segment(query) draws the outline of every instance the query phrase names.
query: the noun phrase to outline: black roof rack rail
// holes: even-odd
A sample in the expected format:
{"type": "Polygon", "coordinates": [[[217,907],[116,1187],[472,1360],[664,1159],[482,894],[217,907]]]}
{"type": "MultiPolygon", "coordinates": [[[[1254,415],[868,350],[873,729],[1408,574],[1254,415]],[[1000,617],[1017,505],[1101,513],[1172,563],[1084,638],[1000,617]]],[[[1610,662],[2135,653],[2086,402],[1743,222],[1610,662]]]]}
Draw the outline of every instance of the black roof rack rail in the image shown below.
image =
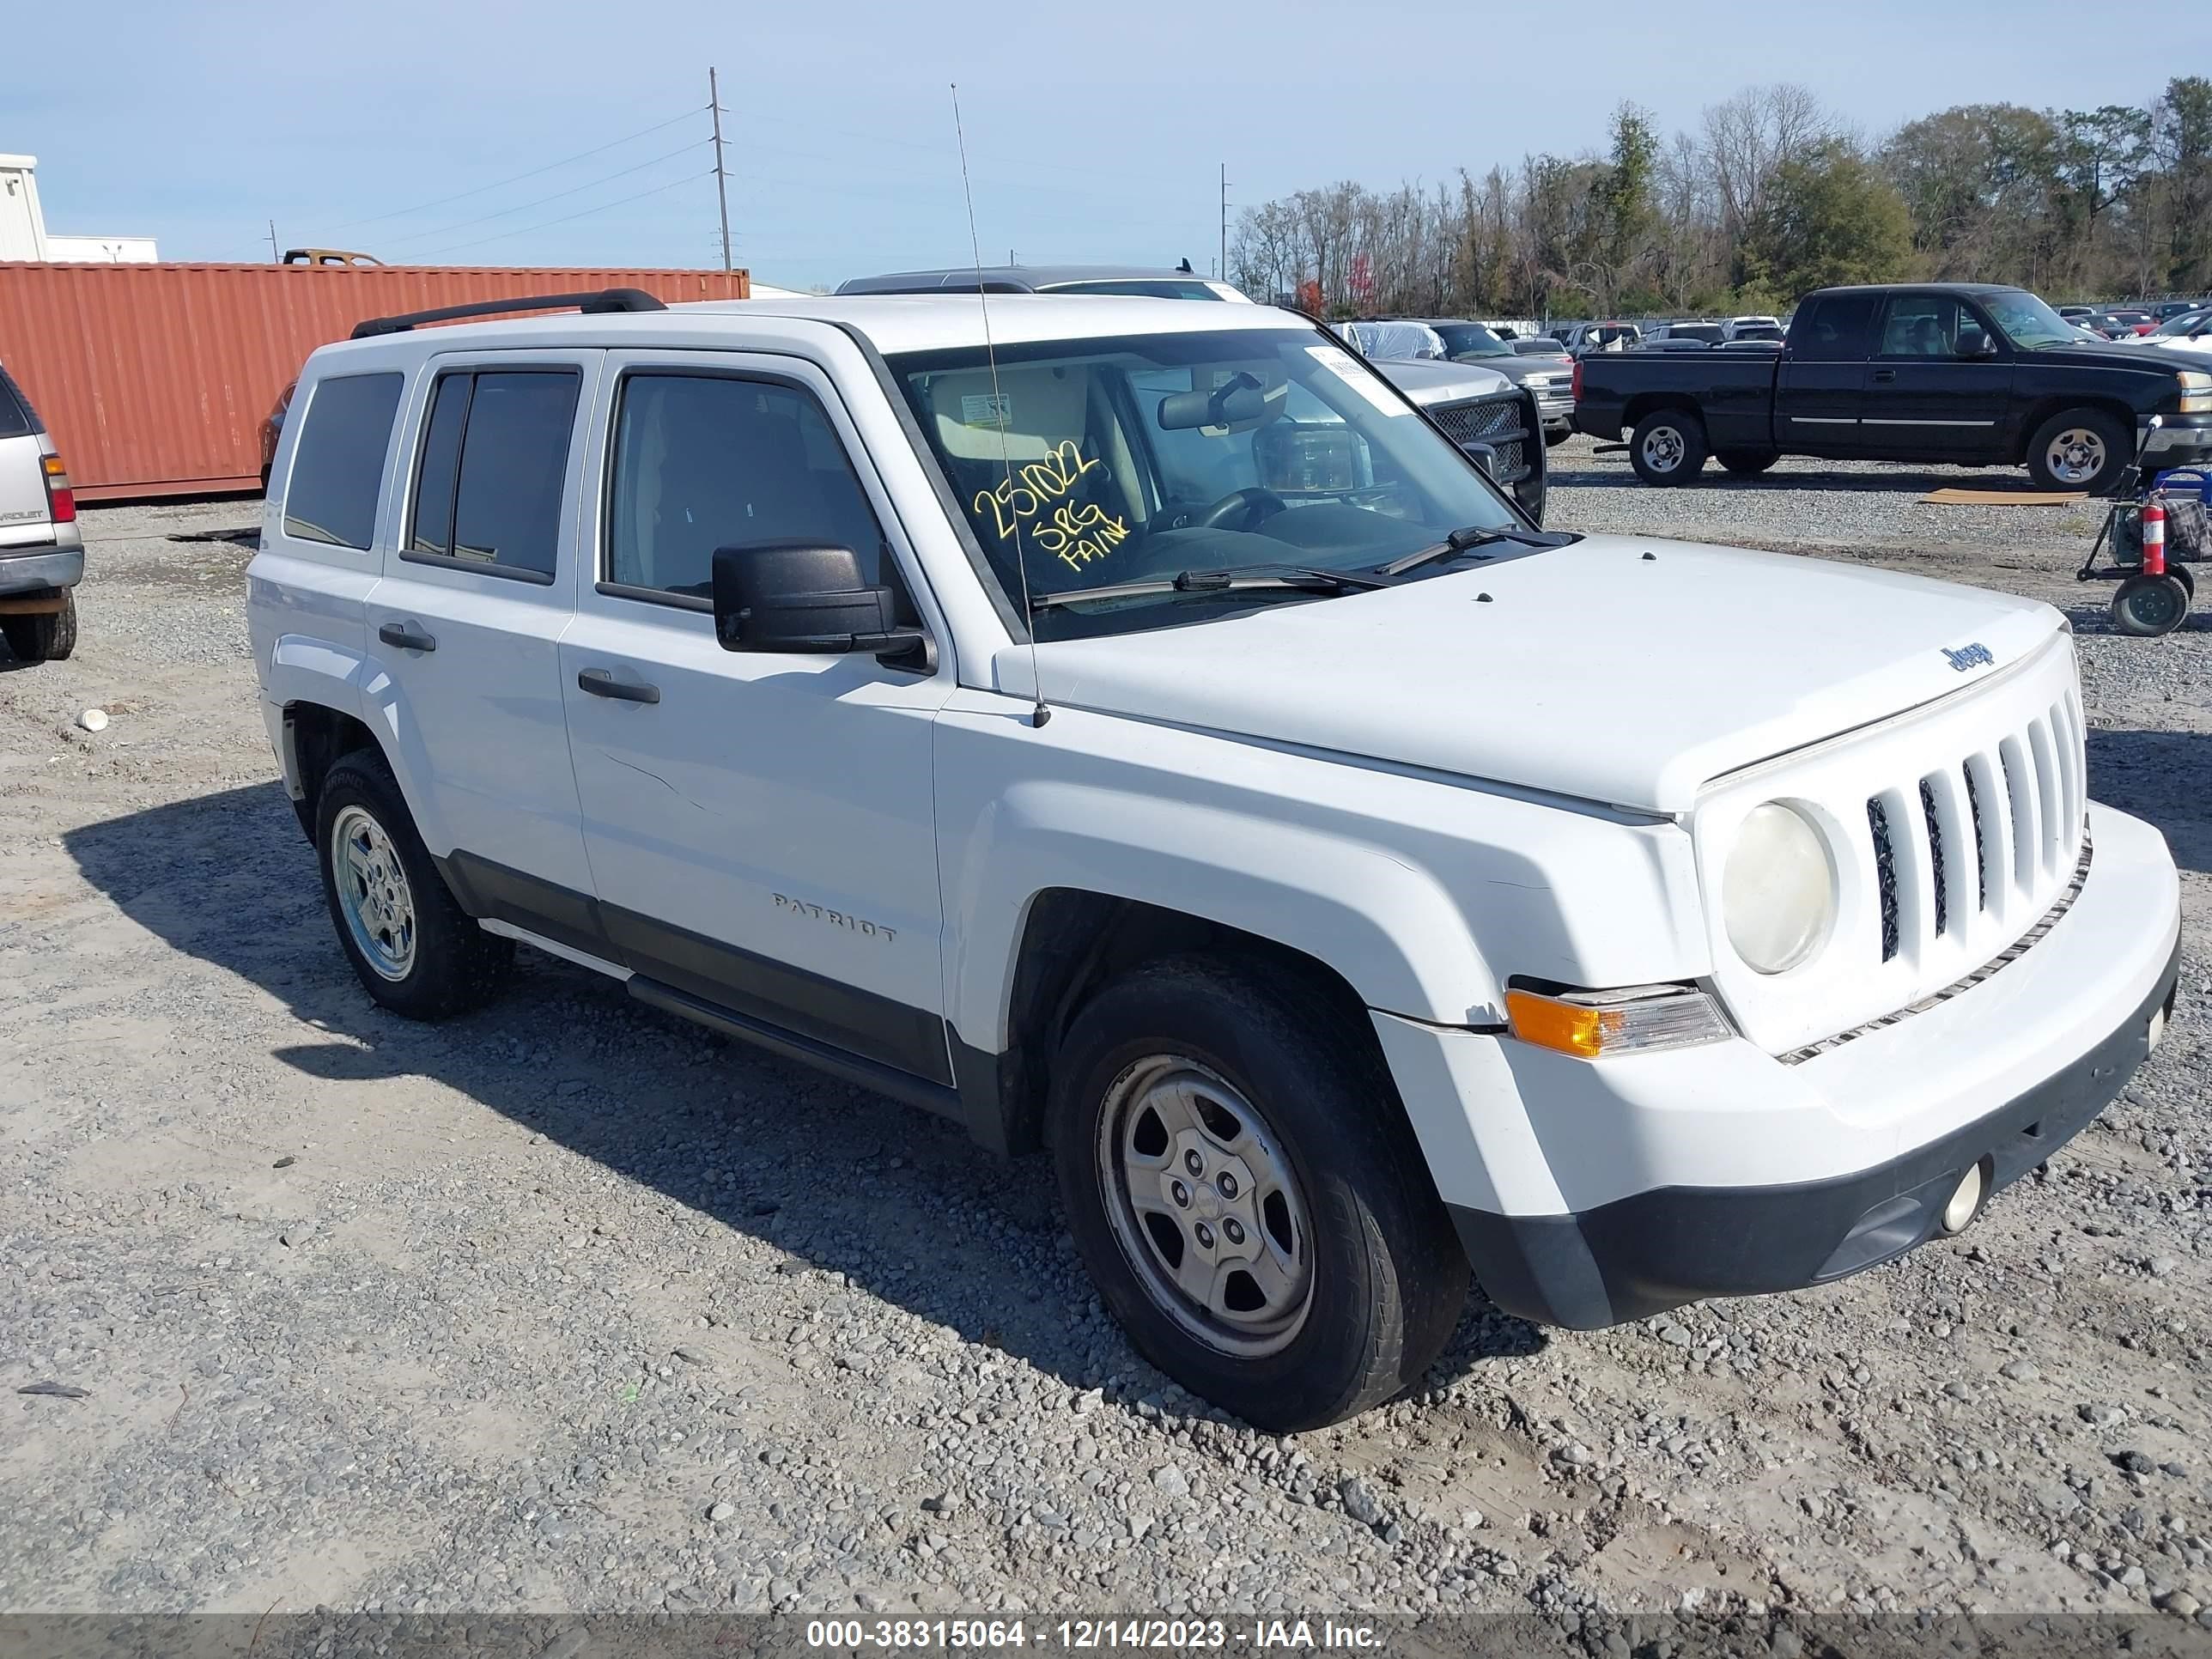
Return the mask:
{"type": "Polygon", "coordinates": [[[486,301],[364,320],[352,328],[350,338],[360,339],[405,331],[422,324],[523,311],[576,309],[585,313],[658,312],[668,309],[663,301],[636,288],[611,288],[598,291],[486,301]]]}

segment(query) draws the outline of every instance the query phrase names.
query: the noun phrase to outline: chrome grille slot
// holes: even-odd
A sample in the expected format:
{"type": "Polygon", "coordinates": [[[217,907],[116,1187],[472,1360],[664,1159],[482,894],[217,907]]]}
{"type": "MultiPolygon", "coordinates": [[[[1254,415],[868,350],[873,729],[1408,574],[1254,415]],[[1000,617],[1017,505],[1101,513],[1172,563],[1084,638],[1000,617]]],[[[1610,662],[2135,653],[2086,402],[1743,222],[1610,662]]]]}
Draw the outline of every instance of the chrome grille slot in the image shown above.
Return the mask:
{"type": "Polygon", "coordinates": [[[1917,787],[1931,862],[1931,881],[1934,900],[1934,932],[1940,936],[1948,931],[1948,908],[1943,840],[1931,778],[1923,778],[1917,787]]]}
{"type": "Polygon", "coordinates": [[[2040,836],[2038,797],[2028,758],[2021,738],[2007,737],[1999,745],[1999,757],[2005,781],[2013,842],[2013,882],[2015,891],[2026,894],[2034,887],[2037,854],[2040,836]]]}
{"type": "Polygon", "coordinates": [[[2043,717],[2029,723],[2027,738],[2033,764],[2039,812],[2038,869],[2046,878],[2057,871],[2062,833],[2057,758],[2049,728],[2043,717]]]}
{"type": "Polygon", "coordinates": [[[1900,945],[1899,917],[1895,859],[1884,805],[1879,798],[1870,798],[1866,804],[1877,874],[1881,959],[1885,963],[1896,957],[1900,945]]]}
{"type": "Polygon", "coordinates": [[[1988,874],[1989,866],[1981,793],[1976,773],[1987,763],[1981,756],[1970,757],[1960,770],[1966,790],[1968,815],[1973,826],[1976,878],[1976,910],[1985,913],[1989,908],[1988,874]]]}

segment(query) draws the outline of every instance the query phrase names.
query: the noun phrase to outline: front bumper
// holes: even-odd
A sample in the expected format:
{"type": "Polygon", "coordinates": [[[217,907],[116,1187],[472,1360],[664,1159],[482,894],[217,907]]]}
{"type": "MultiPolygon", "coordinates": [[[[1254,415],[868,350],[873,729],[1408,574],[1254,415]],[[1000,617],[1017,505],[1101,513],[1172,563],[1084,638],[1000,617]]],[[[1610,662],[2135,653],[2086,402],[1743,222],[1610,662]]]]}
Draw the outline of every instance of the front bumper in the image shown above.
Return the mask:
{"type": "Polygon", "coordinates": [[[2179,946],[2178,878],[2162,839],[2152,827],[2092,804],[2093,863],[2072,907],[2035,945],[1969,989],[1792,1065],[1741,1041],[1589,1063],[1480,1032],[1446,1033],[1384,1015],[1375,1022],[1415,1128],[1482,1289],[1505,1310],[1542,1322],[1591,1329],[1711,1297],[1771,1292],[1825,1282],[1892,1259],[1927,1240],[1962,1175],[1978,1161],[1991,1191],[2045,1161],[2116,1096],[2149,1049],[2149,1025],[2172,1004],[2179,946]]]}
{"type": "Polygon", "coordinates": [[[2149,433],[2142,450],[2146,462],[2160,470],[2212,460],[2212,416],[2168,416],[2158,430],[2149,433]]]}
{"type": "Polygon", "coordinates": [[[29,552],[9,553],[0,549],[0,595],[74,586],[82,580],[85,557],[82,549],[58,550],[50,548],[29,552]]]}

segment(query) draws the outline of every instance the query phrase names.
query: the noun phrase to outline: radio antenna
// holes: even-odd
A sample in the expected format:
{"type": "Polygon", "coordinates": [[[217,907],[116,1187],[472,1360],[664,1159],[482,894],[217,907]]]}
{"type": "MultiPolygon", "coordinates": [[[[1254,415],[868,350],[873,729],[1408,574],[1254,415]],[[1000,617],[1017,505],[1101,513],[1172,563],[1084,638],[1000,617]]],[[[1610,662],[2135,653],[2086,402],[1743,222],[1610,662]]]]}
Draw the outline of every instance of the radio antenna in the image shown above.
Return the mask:
{"type": "Polygon", "coordinates": [[[1008,504],[1025,629],[1029,635],[1034,704],[1031,725],[1039,728],[1048,722],[1051,713],[1043,698],[1038,665],[1034,616],[1019,520],[1010,515],[1014,490],[1010,445],[1011,410],[1001,392],[988,314],[986,280],[981,263],[980,249],[956,82],[951,89],[965,202],[976,276],[976,286],[990,379],[994,421],[999,430],[1007,489],[1008,504]]]}

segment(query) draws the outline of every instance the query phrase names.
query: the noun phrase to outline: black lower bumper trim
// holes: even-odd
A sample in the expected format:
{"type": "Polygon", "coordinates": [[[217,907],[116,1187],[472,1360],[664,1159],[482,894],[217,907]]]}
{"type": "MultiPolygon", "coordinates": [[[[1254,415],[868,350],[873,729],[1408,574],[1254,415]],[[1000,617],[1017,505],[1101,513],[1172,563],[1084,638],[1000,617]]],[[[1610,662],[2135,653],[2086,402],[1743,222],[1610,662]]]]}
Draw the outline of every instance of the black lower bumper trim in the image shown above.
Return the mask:
{"type": "Polygon", "coordinates": [[[1993,1192],[2039,1165],[2115,1099],[2148,1051],[2148,1024],[2154,1012],[2171,1009],[2179,962],[2176,952],[2139,1009],[2075,1064],[1984,1117],[1884,1165],[1831,1180],[1757,1188],[1652,1189],[1581,1213],[1517,1218],[1455,1206],[1449,1210],[1481,1289],[1504,1311],[1544,1324],[1592,1330],[1710,1297],[1775,1292],[1826,1282],[1898,1257],[1935,1233],[1943,1207],[1970,1167],[1980,1162],[1993,1192]]]}

